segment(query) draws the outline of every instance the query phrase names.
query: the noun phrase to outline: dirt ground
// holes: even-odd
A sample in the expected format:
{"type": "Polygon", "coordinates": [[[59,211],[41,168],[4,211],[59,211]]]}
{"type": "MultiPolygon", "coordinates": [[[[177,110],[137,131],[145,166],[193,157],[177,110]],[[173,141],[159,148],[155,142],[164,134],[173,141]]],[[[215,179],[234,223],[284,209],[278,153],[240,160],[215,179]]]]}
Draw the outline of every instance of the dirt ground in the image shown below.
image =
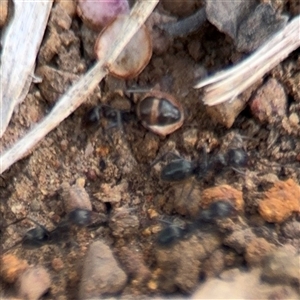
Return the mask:
{"type": "MultiPolygon", "coordinates": [[[[259,206],[268,191],[278,181],[292,180],[295,184],[295,196],[297,201],[300,178],[300,135],[299,126],[289,126],[289,116],[293,113],[300,118],[300,95],[293,82],[299,82],[300,66],[298,49],[268,75],[282,84],[288,100],[286,115],[271,123],[258,121],[247,106],[238,117],[229,130],[210,117],[201,101],[201,91],[192,88],[199,70],[206,70],[212,73],[238,61],[247,54],[237,52],[231,39],[207,22],[198,31],[186,37],[173,39],[165,52],[153,54],[151,61],[139,77],[126,82],[110,77],[106,78],[84,104],[54,130],[34,149],[2,175],[0,179],[1,245],[2,252],[20,241],[28,230],[36,226],[28,219],[5,228],[6,225],[24,217],[29,217],[52,231],[68,213],[68,194],[75,184],[87,193],[87,208],[91,203],[96,225],[87,227],[71,226],[68,236],[29,250],[21,245],[8,251],[31,264],[45,267],[51,277],[51,290],[41,299],[77,299],[83,273],[84,260],[91,244],[95,241],[101,241],[109,247],[120,268],[126,273],[126,284],[114,293],[106,292],[101,294],[114,299],[187,297],[211,278],[219,277],[224,270],[240,268],[246,271],[260,266],[260,260],[256,261],[253,257],[261,257],[263,253],[285,247],[295,255],[299,254],[300,230],[299,210],[294,210],[281,222],[267,222],[259,212],[259,206]],[[207,145],[208,157],[242,146],[249,157],[247,167],[236,172],[230,168],[221,173],[213,172],[198,182],[193,176],[183,183],[167,183],[160,180],[160,171],[166,160],[151,168],[151,163],[166,152],[174,152],[189,160],[199,159],[203,145],[207,145]],[[119,91],[125,87],[149,88],[158,85],[160,89],[175,96],[183,105],[186,117],[182,127],[166,137],[161,137],[144,128],[135,115],[136,98],[140,98],[143,94],[128,95],[119,91]],[[242,203],[237,216],[218,221],[204,228],[198,228],[170,245],[162,246],[157,243],[158,233],[168,225],[162,220],[185,227],[193,223],[204,206],[205,191],[210,188],[226,185],[242,194],[242,203]],[[129,119],[123,121],[121,127],[109,128],[110,120],[104,117],[90,127],[85,124],[87,112],[101,102],[118,109],[131,111],[129,119]],[[234,236],[237,231],[241,236],[234,236]]],[[[57,30],[57,34],[65,39],[57,48],[49,60],[46,50],[41,51],[37,68],[46,78],[44,83],[32,85],[29,95],[14,114],[7,131],[1,141],[1,150],[6,149],[46,115],[64,90],[93,64],[94,60],[89,54],[96,34],[84,27],[79,17],[74,17],[70,28],[57,30]]],[[[1,286],[4,296],[15,292],[15,286],[1,281],[1,286]]],[[[291,0],[282,5],[285,11],[293,14],[291,0]]],[[[49,27],[43,45],[52,38],[49,27]]],[[[282,285],[298,289],[300,280],[298,275],[297,284],[282,285]]],[[[188,15],[202,3],[183,13],[188,15]]],[[[281,293],[278,299],[287,298],[281,293]]]]}

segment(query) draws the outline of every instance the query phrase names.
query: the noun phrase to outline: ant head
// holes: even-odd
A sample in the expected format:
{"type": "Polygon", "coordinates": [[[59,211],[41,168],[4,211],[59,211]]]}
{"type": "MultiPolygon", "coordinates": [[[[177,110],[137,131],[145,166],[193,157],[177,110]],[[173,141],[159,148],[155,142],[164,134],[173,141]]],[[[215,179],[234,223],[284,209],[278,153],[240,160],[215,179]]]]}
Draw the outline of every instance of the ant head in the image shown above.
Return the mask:
{"type": "Polygon", "coordinates": [[[221,200],[211,203],[207,209],[202,210],[198,218],[198,222],[212,223],[216,220],[230,217],[236,214],[236,210],[232,204],[228,201],[224,200],[221,200]]]}
{"type": "Polygon", "coordinates": [[[91,126],[98,125],[100,121],[100,114],[101,106],[97,105],[89,110],[84,117],[82,121],[83,125],[86,126],[91,126]]]}
{"type": "Polygon", "coordinates": [[[175,182],[182,181],[188,178],[192,175],[193,175],[194,167],[193,163],[189,161],[183,159],[179,159],[171,162],[164,167],[163,168],[161,172],[161,180],[171,182],[175,182]]]}
{"type": "Polygon", "coordinates": [[[158,233],[157,239],[157,243],[161,246],[168,246],[174,243],[175,242],[184,235],[184,230],[179,227],[175,225],[169,225],[169,226],[165,228],[158,233]]]}
{"type": "Polygon", "coordinates": [[[236,214],[236,210],[234,206],[228,201],[224,200],[221,200],[214,202],[209,206],[209,210],[211,214],[211,217],[216,218],[225,218],[230,217],[236,214]]]}
{"type": "Polygon", "coordinates": [[[42,246],[50,240],[50,233],[44,226],[40,225],[38,225],[38,226],[28,231],[23,238],[22,243],[22,244],[24,247],[33,248],[40,247],[42,246]]]}
{"type": "Polygon", "coordinates": [[[91,222],[92,216],[92,212],[88,210],[82,209],[75,209],[68,214],[68,220],[72,223],[79,226],[86,226],[90,224],[91,222]]]}
{"type": "Polygon", "coordinates": [[[243,167],[247,165],[248,159],[247,153],[242,149],[230,149],[227,154],[228,160],[228,164],[229,166],[237,168],[238,167],[243,167]]]}

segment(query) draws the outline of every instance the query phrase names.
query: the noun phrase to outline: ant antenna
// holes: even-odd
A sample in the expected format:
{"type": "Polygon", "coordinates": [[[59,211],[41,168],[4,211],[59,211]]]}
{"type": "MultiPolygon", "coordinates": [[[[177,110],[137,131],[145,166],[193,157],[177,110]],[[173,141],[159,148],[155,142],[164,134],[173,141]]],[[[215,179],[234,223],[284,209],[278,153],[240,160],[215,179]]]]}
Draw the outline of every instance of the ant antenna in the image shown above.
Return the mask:
{"type": "Polygon", "coordinates": [[[10,247],[9,247],[6,249],[2,251],[1,250],[1,254],[4,254],[13,249],[17,248],[23,241],[22,238],[21,240],[17,242],[13,245],[10,247]]]}
{"type": "Polygon", "coordinates": [[[17,220],[11,223],[4,226],[2,226],[2,228],[6,228],[10,226],[18,223],[26,219],[28,217],[24,217],[22,218],[17,220]]]}
{"type": "Polygon", "coordinates": [[[155,165],[166,158],[166,156],[171,155],[178,159],[181,159],[181,157],[177,154],[171,151],[169,151],[165,153],[158,158],[153,161],[150,166],[150,168],[154,167],[155,165]]]}

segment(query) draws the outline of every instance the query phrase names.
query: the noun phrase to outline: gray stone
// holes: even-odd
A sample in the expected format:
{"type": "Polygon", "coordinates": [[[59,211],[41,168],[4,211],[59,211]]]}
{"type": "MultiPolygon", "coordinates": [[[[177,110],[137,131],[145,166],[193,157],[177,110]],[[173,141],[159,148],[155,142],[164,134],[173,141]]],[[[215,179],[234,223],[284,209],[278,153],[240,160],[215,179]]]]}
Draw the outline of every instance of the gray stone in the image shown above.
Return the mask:
{"type": "Polygon", "coordinates": [[[127,280],[127,276],[123,270],[119,266],[110,248],[101,241],[95,241],[90,247],[87,254],[84,264],[82,277],[80,285],[79,295],[79,299],[83,300],[101,296],[103,294],[107,295],[107,294],[111,295],[119,292],[123,289],[125,285],[127,280]]]}

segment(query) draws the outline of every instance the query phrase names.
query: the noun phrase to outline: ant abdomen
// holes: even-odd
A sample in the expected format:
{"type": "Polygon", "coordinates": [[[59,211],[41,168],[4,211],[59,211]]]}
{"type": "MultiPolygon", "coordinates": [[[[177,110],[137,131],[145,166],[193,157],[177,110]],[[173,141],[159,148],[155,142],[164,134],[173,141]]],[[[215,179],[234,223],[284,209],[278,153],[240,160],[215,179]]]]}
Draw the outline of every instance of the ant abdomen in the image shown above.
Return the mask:
{"type": "Polygon", "coordinates": [[[68,214],[68,220],[72,223],[79,226],[86,226],[90,224],[92,215],[92,211],[84,209],[75,209],[68,214]]]}
{"type": "Polygon", "coordinates": [[[162,246],[168,246],[170,245],[179,239],[184,236],[184,230],[179,227],[175,225],[171,225],[167,227],[160,231],[157,237],[157,243],[162,246]]]}
{"type": "Polygon", "coordinates": [[[23,238],[22,242],[22,246],[28,248],[35,248],[40,247],[49,242],[50,238],[50,232],[44,227],[45,226],[39,225],[38,226],[26,232],[25,236],[23,238]]]}
{"type": "Polygon", "coordinates": [[[178,159],[180,160],[175,160],[171,162],[164,167],[161,172],[161,178],[163,181],[174,182],[178,181],[182,181],[188,178],[193,174],[194,168],[194,164],[190,161],[189,161],[182,159],[178,159]]]}
{"type": "Polygon", "coordinates": [[[231,166],[235,168],[244,167],[247,165],[248,159],[247,153],[242,149],[230,149],[227,154],[228,165],[231,166]]]}

